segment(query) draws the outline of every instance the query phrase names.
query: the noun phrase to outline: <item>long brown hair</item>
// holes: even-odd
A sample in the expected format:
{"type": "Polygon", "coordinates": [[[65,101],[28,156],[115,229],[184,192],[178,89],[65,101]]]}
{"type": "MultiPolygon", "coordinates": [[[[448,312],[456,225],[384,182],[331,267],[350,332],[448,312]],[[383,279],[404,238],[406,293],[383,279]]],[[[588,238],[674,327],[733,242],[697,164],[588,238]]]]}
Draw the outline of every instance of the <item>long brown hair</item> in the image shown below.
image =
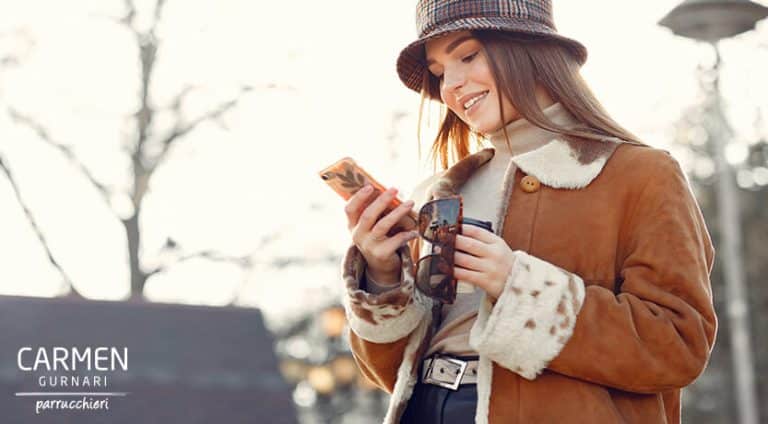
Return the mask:
{"type": "MultiPolygon", "coordinates": [[[[506,96],[519,114],[533,125],[561,135],[565,140],[588,140],[596,142],[619,139],[624,142],[645,145],[640,139],[613,120],[596,98],[579,72],[579,64],[565,46],[553,40],[500,31],[472,31],[472,35],[483,44],[494,81],[501,95],[506,96]],[[559,102],[581,124],[575,127],[564,128],[549,120],[536,101],[535,88],[537,82],[547,91],[555,102],[559,102]]],[[[451,161],[457,161],[471,154],[471,140],[479,145],[481,140],[454,112],[442,105],[442,118],[437,135],[431,147],[431,157],[436,168],[438,159],[443,169],[449,168],[451,161]]],[[[419,114],[419,139],[424,109],[430,99],[440,99],[439,79],[425,70],[422,83],[422,99],[419,114]]],[[[505,116],[500,95],[499,100],[500,116],[505,116]]]]}

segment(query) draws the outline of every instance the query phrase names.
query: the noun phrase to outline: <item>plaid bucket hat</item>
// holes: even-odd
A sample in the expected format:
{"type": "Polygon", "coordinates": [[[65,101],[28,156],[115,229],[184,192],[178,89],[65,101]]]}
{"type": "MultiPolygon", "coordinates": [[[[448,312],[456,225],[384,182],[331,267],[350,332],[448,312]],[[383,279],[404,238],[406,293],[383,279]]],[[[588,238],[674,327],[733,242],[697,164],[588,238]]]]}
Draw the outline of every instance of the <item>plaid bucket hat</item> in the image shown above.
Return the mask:
{"type": "Polygon", "coordinates": [[[574,55],[579,64],[586,62],[587,50],[581,43],[558,34],[553,19],[551,0],[419,0],[416,9],[416,23],[418,38],[402,50],[397,60],[397,71],[401,81],[409,88],[420,93],[426,67],[424,46],[427,41],[453,32],[469,30],[495,30],[519,33],[558,41],[567,47],[574,55]]]}

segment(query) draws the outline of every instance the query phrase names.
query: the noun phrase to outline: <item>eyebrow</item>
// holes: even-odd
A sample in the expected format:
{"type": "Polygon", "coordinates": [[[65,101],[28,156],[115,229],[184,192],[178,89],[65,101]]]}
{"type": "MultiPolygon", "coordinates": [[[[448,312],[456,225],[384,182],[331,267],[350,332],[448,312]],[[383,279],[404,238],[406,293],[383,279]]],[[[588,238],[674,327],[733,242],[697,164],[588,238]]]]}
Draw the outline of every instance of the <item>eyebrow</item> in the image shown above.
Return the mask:
{"type": "MultiPolygon", "coordinates": [[[[473,39],[472,35],[466,35],[455,40],[448,45],[445,50],[445,54],[449,54],[454,50],[461,44],[466,41],[473,39]]],[[[426,64],[428,66],[430,66],[436,62],[432,59],[427,59],[426,64]]]]}

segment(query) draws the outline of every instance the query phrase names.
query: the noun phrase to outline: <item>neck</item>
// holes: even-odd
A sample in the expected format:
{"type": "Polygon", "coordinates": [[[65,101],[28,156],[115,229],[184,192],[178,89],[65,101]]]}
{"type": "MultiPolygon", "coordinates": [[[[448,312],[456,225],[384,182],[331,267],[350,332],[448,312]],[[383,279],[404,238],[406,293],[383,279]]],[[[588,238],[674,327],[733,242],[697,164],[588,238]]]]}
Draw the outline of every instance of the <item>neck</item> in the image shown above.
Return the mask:
{"type": "MultiPolygon", "coordinates": [[[[528,120],[521,117],[513,121],[506,125],[506,137],[503,128],[486,135],[486,139],[490,141],[495,150],[495,156],[510,157],[519,155],[535,149],[550,141],[557,136],[557,134],[538,127],[530,123],[528,120]],[[509,147],[507,144],[507,135],[509,140],[509,147]]],[[[559,103],[554,103],[543,109],[544,115],[555,124],[561,126],[568,126],[577,124],[576,119],[559,103]]]]}

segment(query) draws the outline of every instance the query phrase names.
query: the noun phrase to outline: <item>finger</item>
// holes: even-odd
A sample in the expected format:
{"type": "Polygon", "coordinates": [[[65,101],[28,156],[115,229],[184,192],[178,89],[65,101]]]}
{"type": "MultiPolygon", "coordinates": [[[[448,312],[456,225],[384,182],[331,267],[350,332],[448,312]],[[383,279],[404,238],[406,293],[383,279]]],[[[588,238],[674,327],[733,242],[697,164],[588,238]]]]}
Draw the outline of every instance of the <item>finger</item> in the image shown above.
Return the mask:
{"type": "Polygon", "coordinates": [[[454,278],[461,281],[466,282],[479,287],[485,289],[485,280],[483,277],[483,273],[477,271],[469,270],[459,267],[454,266],[454,278]]]}
{"type": "Polygon", "coordinates": [[[381,261],[387,261],[395,255],[397,255],[397,249],[404,245],[409,241],[418,236],[415,232],[407,231],[409,232],[400,232],[391,237],[384,236],[381,240],[375,240],[369,234],[364,243],[364,249],[370,253],[371,257],[381,261]]]}
{"type": "Polygon", "coordinates": [[[488,269],[486,262],[479,258],[468,254],[456,251],[454,254],[454,264],[461,267],[465,269],[477,271],[484,271],[488,269]]]}
{"type": "Polygon", "coordinates": [[[402,231],[391,237],[382,243],[382,248],[391,253],[395,252],[398,248],[404,245],[410,241],[418,237],[418,232],[414,231],[402,231]]]}
{"type": "Polygon", "coordinates": [[[362,230],[367,231],[371,229],[378,219],[386,209],[388,204],[395,198],[397,191],[395,188],[389,188],[381,194],[369,205],[365,209],[360,216],[357,226],[362,227],[362,230]]]}
{"type": "Polygon", "coordinates": [[[495,242],[495,234],[487,230],[474,225],[462,224],[462,234],[485,243],[491,243],[495,242]]]}
{"type": "Polygon", "coordinates": [[[378,221],[371,230],[371,234],[379,237],[388,233],[392,227],[394,225],[411,210],[414,204],[414,200],[408,200],[396,208],[378,221]]]}
{"type": "Polygon", "coordinates": [[[481,257],[488,256],[489,252],[489,245],[481,241],[468,237],[464,235],[456,235],[456,239],[455,246],[456,250],[460,250],[467,253],[477,257],[481,257]]]}
{"type": "Polygon", "coordinates": [[[347,216],[349,229],[357,224],[359,217],[363,210],[363,207],[369,199],[374,190],[372,186],[367,185],[356,192],[347,202],[345,208],[345,212],[347,216]]]}

